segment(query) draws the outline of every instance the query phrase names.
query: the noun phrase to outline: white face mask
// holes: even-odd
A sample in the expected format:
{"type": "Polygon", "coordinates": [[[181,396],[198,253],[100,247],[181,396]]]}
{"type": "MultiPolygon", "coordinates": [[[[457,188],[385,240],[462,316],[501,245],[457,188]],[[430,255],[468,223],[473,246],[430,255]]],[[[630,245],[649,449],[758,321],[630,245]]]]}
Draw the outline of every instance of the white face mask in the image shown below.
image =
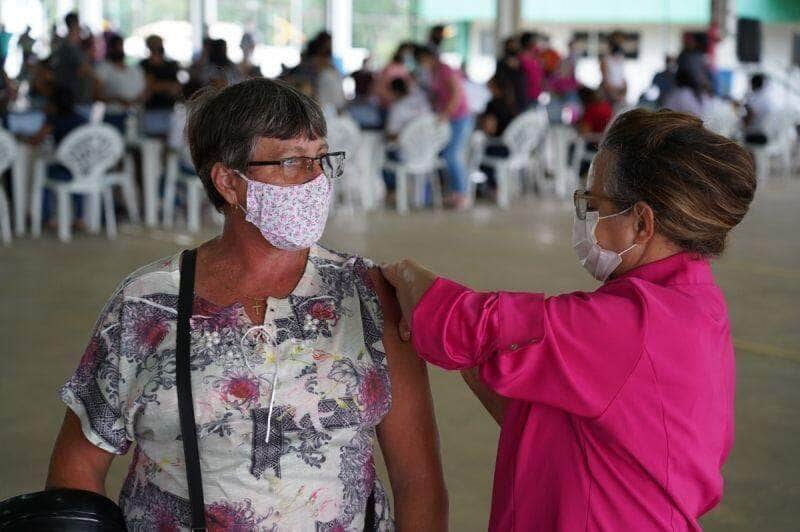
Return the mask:
{"type": "Polygon", "coordinates": [[[235,172],[247,182],[246,209],[239,205],[245,214],[245,219],[257,227],[268,242],[277,248],[287,250],[298,250],[308,248],[320,239],[325,228],[332,196],[333,186],[331,180],[323,174],[304,184],[291,186],[278,186],[251,180],[240,172],[235,172]]]}
{"type": "Polygon", "coordinates": [[[599,221],[621,215],[633,208],[632,207],[611,215],[600,217],[598,211],[590,211],[586,212],[585,220],[580,220],[575,214],[572,235],[572,245],[582,266],[596,279],[604,283],[622,262],[622,256],[636,246],[636,242],[620,253],[604,249],[597,242],[595,230],[599,221]]]}

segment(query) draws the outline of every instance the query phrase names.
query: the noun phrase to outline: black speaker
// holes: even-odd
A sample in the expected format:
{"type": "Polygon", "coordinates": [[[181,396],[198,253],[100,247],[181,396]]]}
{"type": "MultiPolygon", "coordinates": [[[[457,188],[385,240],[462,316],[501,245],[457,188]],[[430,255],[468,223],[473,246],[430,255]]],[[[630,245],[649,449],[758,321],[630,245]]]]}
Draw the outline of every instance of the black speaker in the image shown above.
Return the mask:
{"type": "Polygon", "coordinates": [[[800,33],[795,33],[793,37],[793,50],[792,61],[794,65],[800,66],[800,33]]]}
{"type": "Polygon", "coordinates": [[[759,62],[761,57],[761,45],[762,37],[760,20],[745,18],[739,18],[737,22],[737,57],[740,62],[749,63],[759,62]]]}

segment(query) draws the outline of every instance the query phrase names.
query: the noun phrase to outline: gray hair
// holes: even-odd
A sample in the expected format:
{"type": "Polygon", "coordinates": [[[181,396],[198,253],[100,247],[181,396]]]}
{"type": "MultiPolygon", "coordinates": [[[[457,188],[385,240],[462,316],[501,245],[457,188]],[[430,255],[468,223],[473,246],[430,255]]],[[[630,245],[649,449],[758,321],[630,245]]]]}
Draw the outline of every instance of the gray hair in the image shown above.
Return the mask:
{"type": "Polygon", "coordinates": [[[186,135],[194,167],[203,184],[210,201],[219,211],[226,203],[211,180],[211,169],[218,162],[229,168],[244,172],[259,139],[264,137],[285,140],[301,137],[312,140],[325,137],[327,133],[326,123],[319,105],[313,100],[282,81],[259,78],[245,81],[220,89],[208,87],[197,92],[189,103],[189,112],[186,127],[186,135]]]}

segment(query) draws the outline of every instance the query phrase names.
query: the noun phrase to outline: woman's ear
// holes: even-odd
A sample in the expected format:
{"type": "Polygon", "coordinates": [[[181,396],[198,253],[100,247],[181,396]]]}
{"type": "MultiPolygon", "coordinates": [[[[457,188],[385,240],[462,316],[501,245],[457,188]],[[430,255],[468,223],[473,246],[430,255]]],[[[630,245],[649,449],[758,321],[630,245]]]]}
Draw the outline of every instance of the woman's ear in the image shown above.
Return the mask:
{"type": "Polygon", "coordinates": [[[218,162],[214,164],[211,170],[211,181],[219,193],[228,205],[235,205],[239,203],[237,190],[242,184],[242,179],[236,175],[235,171],[218,162]]]}
{"type": "Polygon", "coordinates": [[[635,242],[640,245],[644,245],[652,239],[655,233],[654,211],[646,202],[639,202],[634,205],[633,210],[636,226],[636,235],[635,242]]]}

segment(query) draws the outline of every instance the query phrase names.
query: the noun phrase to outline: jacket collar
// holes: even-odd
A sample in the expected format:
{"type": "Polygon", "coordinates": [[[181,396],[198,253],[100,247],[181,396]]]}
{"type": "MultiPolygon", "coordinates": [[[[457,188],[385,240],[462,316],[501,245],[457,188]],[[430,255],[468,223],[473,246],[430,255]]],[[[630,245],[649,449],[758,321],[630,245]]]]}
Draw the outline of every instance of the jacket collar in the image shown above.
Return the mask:
{"type": "Polygon", "coordinates": [[[660,285],[681,284],[714,284],[713,272],[708,260],[695,254],[687,252],[680,252],[666,258],[637,267],[610,281],[634,278],[660,285]]]}

